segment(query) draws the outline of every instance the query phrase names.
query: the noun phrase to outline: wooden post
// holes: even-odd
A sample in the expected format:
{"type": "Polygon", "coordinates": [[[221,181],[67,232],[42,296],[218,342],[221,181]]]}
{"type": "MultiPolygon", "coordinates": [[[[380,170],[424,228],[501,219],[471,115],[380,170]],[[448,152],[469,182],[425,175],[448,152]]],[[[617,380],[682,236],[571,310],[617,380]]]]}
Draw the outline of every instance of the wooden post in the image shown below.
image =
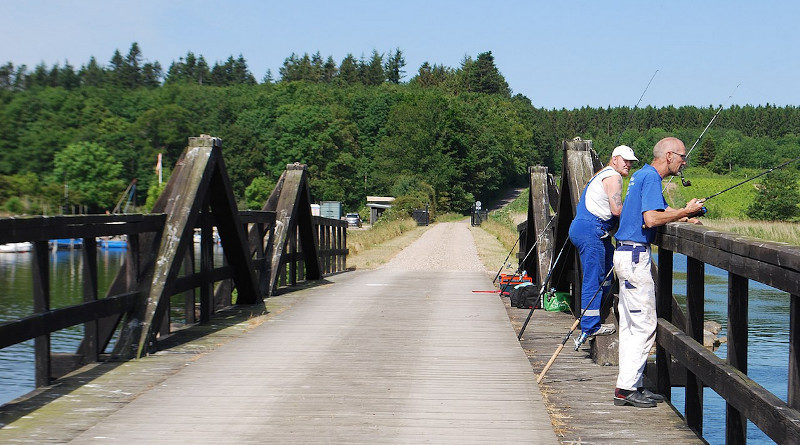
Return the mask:
{"type": "Polygon", "coordinates": [[[788,384],[788,392],[787,403],[792,409],[800,410],[800,295],[790,295],[790,326],[789,349],[788,384]]]}
{"type": "MultiPolygon", "coordinates": [[[[195,303],[195,288],[187,290],[184,294],[184,315],[186,324],[192,324],[196,322],[195,303]]],[[[192,246],[187,251],[184,259],[183,268],[185,275],[190,275],[195,273],[195,266],[194,241],[192,241],[192,246]]]]}
{"type": "MultiPolygon", "coordinates": [[[[34,313],[41,313],[49,311],[50,307],[49,262],[49,246],[47,241],[36,241],[33,246],[32,253],[33,305],[33,309],[34,313]]],[[[34,342],[35,362],[35,383],[36,387],[46,386],[50,384],[51,367],[50,344],[50,335],[46,334],[35,338],[34,342]]]]}
{"type": "Polygon", "coordinates": [[[295,286],[297,283],[297,254],[298,235],[297,237],[298,227],[296,226],[291,232],[288,243],[289,243],[289,277],[291,286],[295,286]]]}
{"type": "MultiPolygon", "coordinates": [[[[748,279],[739,275],[728,272],[728,325],[727,360],[729,364],[746,374],[747,370],[748,322],[748,279]]],[[[746,443],[747,418],[730,404],[726,404],[726,444],[742,444],[746,443]]]]}
{"type": "Polygon", "coordinates": [[[125,255],[125,272],[126,290],[130,292],[138,290],[139,286],[140,264],[140,238],[139,234],[127,234],[127,247],[125,255]]]}
{"type": "Polygon", "coordinates": [[[204,324],[209,323],[213,309],[213,293],[212,288],[213,284],[210,280],[211,271],[213,268],[213,230],[210,221],[209,215],[210,209],[206,203],[201,214],[201,240],[200,255],[201,259],[200,270],[203,280],[200,287],[200,300],[201,306],[200,323],[204,324]]]}
{"type": "MultiPolygon", "coordinates": [[[[703,341],[704,306],[704,263],[692,257],[687,257],[687,322],[686,333],[702,345],[703,341]]],[[[702,436],[703,404],[703,384],[692,372],[687,372],[687,376],[685,392],[685,415],[688,426],[698,434],[702,436]]]]}
{"type": "MultiPolygon", "coordinates": [[[[672,291],[673,269],[673,252],[664,248],[660,248],[658,252],[658,280],[656,284],[657,299],[657,314],[659,318],[663,318],[665,321],[672,322],[672,302],[673,296],[672,291]]],[[[671,401],[671,378],[670,374],[671,356],[662,345],[657,344],[656,353],[656,379],[657,391],[671,401]]]]}
{"type": "MultiPolygon", "coordinates": [[[[88,237],[83,239],[83,269],[82,273],[83,279],[83,302],[91,302],[97,300],[98,294],[97,247],[97,242],[95,237],[88,237]]],[[[87,353],[84,359],[89,362],[93,362],[97,361],[99,352],[98,347],[98,321],[95,320],[84,323],[84,340],[87,346],[87,353]]]]}

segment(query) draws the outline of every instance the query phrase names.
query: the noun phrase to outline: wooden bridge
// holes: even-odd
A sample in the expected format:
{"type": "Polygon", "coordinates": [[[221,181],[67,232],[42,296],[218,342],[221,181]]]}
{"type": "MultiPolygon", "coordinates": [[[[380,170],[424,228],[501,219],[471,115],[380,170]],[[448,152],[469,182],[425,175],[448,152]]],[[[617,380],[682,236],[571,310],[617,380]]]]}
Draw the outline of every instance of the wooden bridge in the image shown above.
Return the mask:
{"type": "MultiPolygon", "coordinates": [[[[62,217],[0,220],[0,243],[33,241],[33,315],[0,324],[0,348],[34,339],[37,391],[0,408],[0,442],[144,443],[488,443],[610,442],[669,438],[674,443],[698,442],[702,429],[702,386],[711,387],[728,401],[728,443],[743,443],[747,418],[780,443],[799,443],[797,340],[800,250],[775,243],[759,242],[682,224],[670,224],[659,234],[659,318],[657,359],[647,373],[653,385],[666,394],[675,386],[686,386],[686,423],[663,405],[643,417],[636,410],[612,408],[609,378],[616,368],[592,365],[588,356],[573,356],[558,362],[540,388],[533,381],[573,314],[537,312],[521,347],[511,326],[519,328],[520,312],[473,290],[491,288],[490,276],[483,270],[450,268],[406,270],[389,266],[372,271],[346,271],[346,224],[312,215],[305,166],[290,164],[261,212],[236,211],[218,138],[192,138],[150,215],[62,217]],[[793,294],[788,404],[746,378],[747,306],[741,284],[751,278],[793,294]],[[702,347],[702,263],[714,264],[731,272],[728,360],[722,361],[702,347]],[[50,310],[48,238],[84,238],[83,304],[50,310]],[[98,295],[95,237],[127,234],[126,259],[105,298],[98,295]],[[672,297],[671,251],[691,256],[686,314],[672,297]],[[83,342],[74,354],[51,353],[49,334],[74,325],[84,325],[83,342]],[[212,233],[217,228],[224,252],[223,265],[215,267],[212,233]],[[191,245],[195,228],[202,233],[198,270],[191,245]]],[[[589,140],[565,142],[560,189],[544,167],[532,167],[528,221],[520,225],[522,253],[536,244],[524,267],[541,282],[565,237],[581,188],[599,165],[589,140]]],[[[576,255],[568,249],[556,268],[554,287],[580,295],[580,266],[576,255]]],[[[417,243],[430,250],[435,236],[448,240],[470,235],[466,224],[436,224],[417,243]]],[[[592,342],[592,358],[614,361],[613,338],[592,342]]],[[[442,264],[477,255],[451,246],[442,252],[442,264]]]]}

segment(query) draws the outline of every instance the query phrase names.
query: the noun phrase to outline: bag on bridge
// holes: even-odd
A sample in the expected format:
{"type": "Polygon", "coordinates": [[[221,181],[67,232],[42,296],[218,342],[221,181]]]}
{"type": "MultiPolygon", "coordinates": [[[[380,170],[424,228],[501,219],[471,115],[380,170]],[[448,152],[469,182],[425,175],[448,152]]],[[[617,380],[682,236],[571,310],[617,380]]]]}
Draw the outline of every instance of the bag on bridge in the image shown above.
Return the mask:
{"type": "Polygon", "coordinates": [[[546,311],[551,311],[558,312],[569,311],[570,309],[569,301],[570,297],[570,292],[547,292],[543,297],[543,306],[546,311]]]}
{"type": "Polygon", "coordinates": [[[538,303],[535,299],[538,295],[536,286],[529,282],[524,282],[514,287],[510,293],[510,302],[512,307],[519,308],[529,308],[538,303]]]}

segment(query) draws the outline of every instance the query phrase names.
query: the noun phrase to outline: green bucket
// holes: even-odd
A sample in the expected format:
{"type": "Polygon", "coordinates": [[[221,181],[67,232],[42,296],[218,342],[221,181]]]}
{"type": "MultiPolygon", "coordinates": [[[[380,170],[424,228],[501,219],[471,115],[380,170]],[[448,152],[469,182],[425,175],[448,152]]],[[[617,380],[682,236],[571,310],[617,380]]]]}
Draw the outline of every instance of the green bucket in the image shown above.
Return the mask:
{"type": "Polygon", "coordinates": [[[570,292],[548,292],[543,297],[543,306],[546,311],[561,312],[570,310],[569,301],[571,298],[570,292]]]}

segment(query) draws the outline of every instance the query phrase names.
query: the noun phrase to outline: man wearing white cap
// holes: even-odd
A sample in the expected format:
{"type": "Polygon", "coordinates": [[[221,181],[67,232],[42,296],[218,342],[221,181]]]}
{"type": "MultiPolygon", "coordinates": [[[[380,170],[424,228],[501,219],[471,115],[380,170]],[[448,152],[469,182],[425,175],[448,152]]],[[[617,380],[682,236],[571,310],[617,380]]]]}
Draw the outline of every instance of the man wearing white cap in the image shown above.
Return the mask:
{"type": "Polygon", "coordinates": [[[622,208],[622,177],[629,174],[632,163],[637,160],[632,149],[625,145],[620,145],[613,150],[609,164],[594,175],[587,184],[576,208],[576,215],[570,226],[569,237],[578,250],[583,276],[581,291],[582,310],[585,310],[581,319],[581,342],[588,336],[613,334],[616,330],[612,324],[601,325],[600,314],[602,295],[605,295],[612,282],[611,278],[604,280],[613,265],[613,249],[610,233],[616,228],[622,208]],[[604,288],[598,292],[599,287],[604,288]]]}

